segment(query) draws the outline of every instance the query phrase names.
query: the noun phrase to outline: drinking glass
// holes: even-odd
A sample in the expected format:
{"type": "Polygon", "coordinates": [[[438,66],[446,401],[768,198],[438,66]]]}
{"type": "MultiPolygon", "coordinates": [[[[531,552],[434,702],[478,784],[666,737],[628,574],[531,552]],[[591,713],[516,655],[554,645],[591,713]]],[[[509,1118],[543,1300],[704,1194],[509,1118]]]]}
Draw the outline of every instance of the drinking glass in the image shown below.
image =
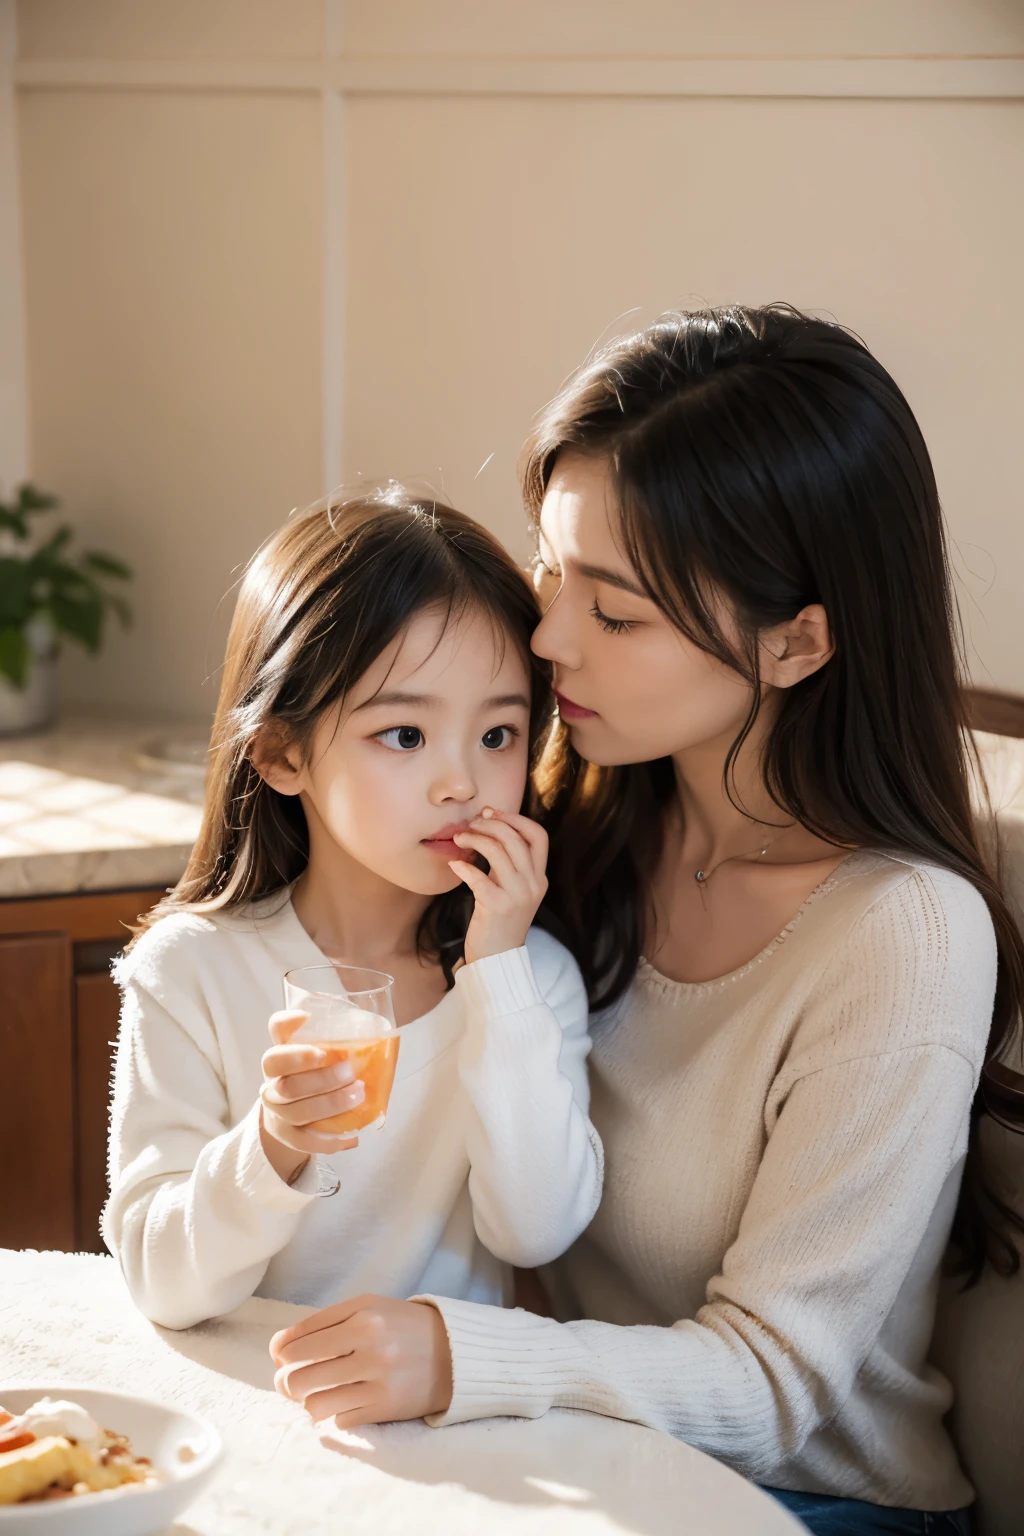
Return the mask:
{"type": "MultiPolygon", "coordinates": [[[[284,977],[284,997],[286,1009],[307,1014],[306,1020],[290,1038],[296,1042],[313,1042],[324,1052],[327,1066],[343,1060],[349,1062],[354,1077],[364,1084],[364,1101],[354,1108],[313,1123],[308,1129],[329,1136],[352,1136],[383,1126],[394,1078],[400,1040],[393,1009],[391,991],[394,977],[376,970],[332,963],[297,968],[284,977]]],[[[333,1170],[317,1160],[322,1195],[336,1193],[341,1184],[333,1170]]]]}

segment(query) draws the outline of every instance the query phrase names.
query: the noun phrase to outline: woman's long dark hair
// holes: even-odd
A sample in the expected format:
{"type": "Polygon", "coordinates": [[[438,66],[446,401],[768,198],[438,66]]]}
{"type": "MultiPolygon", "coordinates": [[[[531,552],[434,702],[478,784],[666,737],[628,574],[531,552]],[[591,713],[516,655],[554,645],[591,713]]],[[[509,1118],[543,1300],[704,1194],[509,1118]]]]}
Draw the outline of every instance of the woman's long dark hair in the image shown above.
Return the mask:
{"type": "MultiPolygon", "coordinates": [[[[566,448],[607,457],[617,490],[624,548],[651,598],[693,642],[740,673],[751,685],[751,711],[726,763],[726,777],[761,708],[758,637],[765,628],[790,620],[807,604],[824,604],[836,651],[825,667],[780,695],[763,756],[764,781],[780,810],[832,844],[914,854],[969,880],[988,904],[999,950],[998,982],[985,1071],[976,1107],[1024,1125],[1024,1082],[1004,1060],[1018,1040],[1024,989],[1024,944],[999,883],[980,849],[971,803],[967,736],[960,689],[961,653],[938,495],[928,451],[908,403],[888,373],[857,338],[839,326],[775,305],[674,314],[604,349],[570,381],[542,416],[524,459],[525,499],[535,521],[558,453],[566,448]],[[714,594],[725,593],[744,635],[738,652],[715,617],[714,594]]],[[[539,775],[552,829],[552,900],[580,957],[595,1006],[607,1005],[628,986],[639,958],[647,873],[657,858],[664,810],[674,786],[669,760],[611,769],[583,763],[560,726],[551,737],[539,775]]],[[[987,1258],[1004,1274],[1020,1266],[1014,1238],[1024,1221],[990,1189],[979,1166],[976,1117],[955,1236],[969,1276],[976,1277],[987,1258]]]]}
{"type": "MultiPolygon", "coordinates": [[[[447,505],[415,495],[394,483],[377,492],[338,502],[326,500],[288,520],[253,558],[242,581],[231,628],[214,726],[202,826],[186,870],[176,888],[148,914],[139,932],[171,912],[211,913],[274,895],[296,880],[308,863],[308,829],[299,797],[279,794],[261,778],[250,757],[256,738],[269,730],[309,751],[319,718],[342,698],[419,612],[437,610],[453,623],[466,611],[480,611],[492,621],[497,645],[517,645],[529,667],[531,679],[530,761],[552,715],[549,668],[530,652],[530,639],[540,614],[530,584],[495,538],[477,523],[447,505]]],[[[420,952],[440,961],[450,986],[473,904],[467,888],[461,885],[431,901],[420,924],[420,952]]]]}

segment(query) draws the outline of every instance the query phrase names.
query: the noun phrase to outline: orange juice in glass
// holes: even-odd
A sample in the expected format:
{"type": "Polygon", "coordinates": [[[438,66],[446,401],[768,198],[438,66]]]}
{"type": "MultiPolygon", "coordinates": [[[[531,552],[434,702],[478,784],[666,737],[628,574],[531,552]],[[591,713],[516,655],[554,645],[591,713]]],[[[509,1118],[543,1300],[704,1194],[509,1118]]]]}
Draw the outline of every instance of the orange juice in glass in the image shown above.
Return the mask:
{"type": "Polygon", "coordinates": [[[365,1097],[357,1107],[314,1123],[309,1129],[331,1136],[353,1135],[384,1125],[400,1044],[391,998],[393,979],[388,973],[340,964],[322,964],[291,970],[284,978],[285,1007],[308,1015],[291,1040],[314,1043],[326,1054],[325,1066],[344,1060],[351,1065],[353,1078],[363,1082],[365,1097]]]}

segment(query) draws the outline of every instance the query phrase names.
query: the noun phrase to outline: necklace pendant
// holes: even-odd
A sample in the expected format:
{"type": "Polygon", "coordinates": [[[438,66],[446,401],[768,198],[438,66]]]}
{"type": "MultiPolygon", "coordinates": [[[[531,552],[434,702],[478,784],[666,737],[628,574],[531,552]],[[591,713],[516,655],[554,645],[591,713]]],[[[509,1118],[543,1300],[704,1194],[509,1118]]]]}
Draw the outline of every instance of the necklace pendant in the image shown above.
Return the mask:
{"type": "Polygon", "coordinates": [[[695,872],[695,880],[699,885],[705,883],[707,879],[707,873],[702,869],[700,869],[695,872]]]}

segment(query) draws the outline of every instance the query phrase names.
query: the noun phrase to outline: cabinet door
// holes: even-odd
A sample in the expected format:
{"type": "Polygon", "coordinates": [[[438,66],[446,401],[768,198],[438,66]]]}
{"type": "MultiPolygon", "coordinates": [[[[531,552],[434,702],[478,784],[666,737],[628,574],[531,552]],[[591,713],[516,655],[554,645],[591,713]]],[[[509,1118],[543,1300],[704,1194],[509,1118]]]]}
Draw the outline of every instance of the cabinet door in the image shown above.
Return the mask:
{"type": "Polygon", "coordinates": [[[71,1250],[75,1244],[75,1110],[73,1085],[72,954],[68,934],[39,933],[0,939],[0,1049],[5,1101],[0,1123],[0,1247],[71,1250]]]}
{"type": "Polygon", "coordinates": [[[78,975],[75,980],[75,1000],[77,1133],[78,1215],[77,1246],[80,1252],[106,1252],[99,1230],[99,1217],[107,1196],[107,1143],[110,1082],[119,1018],[120,994],[108,973],[78,975]]]}

